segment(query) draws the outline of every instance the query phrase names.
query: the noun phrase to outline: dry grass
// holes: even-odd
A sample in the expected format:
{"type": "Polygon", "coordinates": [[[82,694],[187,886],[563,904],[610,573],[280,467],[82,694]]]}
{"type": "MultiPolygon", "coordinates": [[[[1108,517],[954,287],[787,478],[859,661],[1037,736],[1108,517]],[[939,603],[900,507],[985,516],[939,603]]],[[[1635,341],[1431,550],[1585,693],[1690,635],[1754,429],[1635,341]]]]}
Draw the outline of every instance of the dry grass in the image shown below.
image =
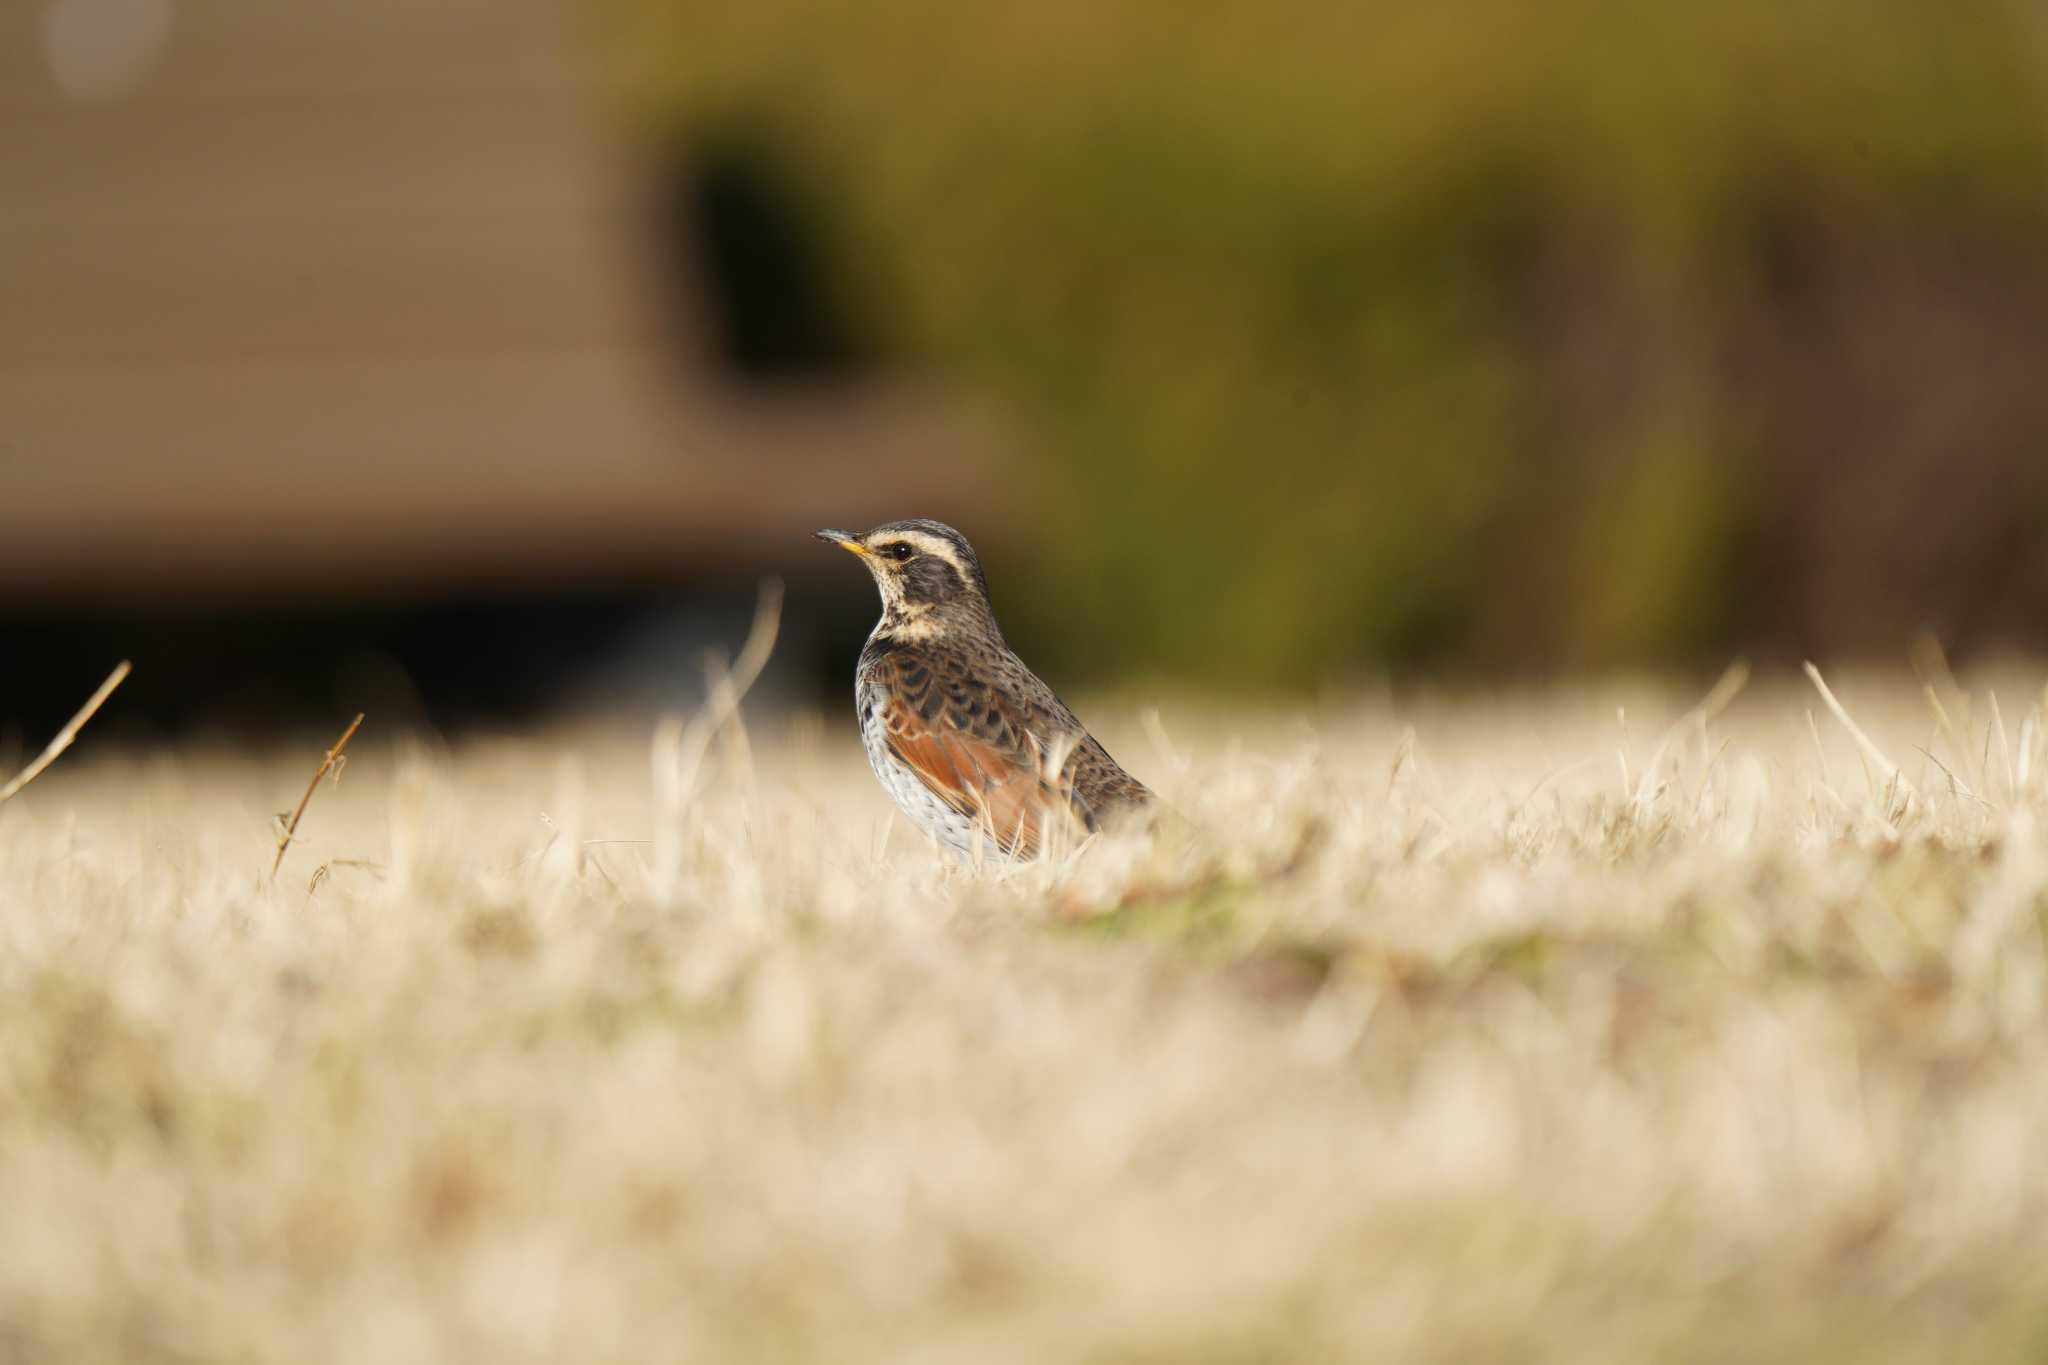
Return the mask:
{"type": "Polygon", "coordinates": [[[1066,865],[979,874],[942,862],[895,824],[844,728],[756,721],[751,745],[573,733],[439,750],[365,738],[273,887],[271,815],[304,783],[305,754],[74,752],[0,816],[0,1360],[716,1361],[1783,1360],[2036,1359],[2048,1345],[2048,1030],[2042,725],[2008,684],[2002,710],[1896,679],[1830,679],[1888,776],[1795,678],[1754,685],[1717,717],[1652,687],[1332,705],[1309,717],[1176,713],[1157,726],[1097,704],[1112,747],[1186,812],[1190,827],[1118,838],[1066,865]]]}
{"type": "Polygon", "coordinates": [[[132,671],[132,663],[123,659],[38,755],[0,788],[0,805],[11,800],[53,764],[76,740],[79,733],[132,671]]]}

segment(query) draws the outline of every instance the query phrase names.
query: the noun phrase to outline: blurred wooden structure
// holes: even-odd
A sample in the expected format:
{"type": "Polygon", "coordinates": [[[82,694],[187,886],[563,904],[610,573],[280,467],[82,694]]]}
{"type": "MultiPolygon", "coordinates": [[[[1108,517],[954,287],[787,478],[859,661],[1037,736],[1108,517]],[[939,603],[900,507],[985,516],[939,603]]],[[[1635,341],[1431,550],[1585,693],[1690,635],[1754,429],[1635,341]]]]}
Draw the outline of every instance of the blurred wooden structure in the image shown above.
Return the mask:
{"type": "Polygon", "coordinates": [[[0,595],[175,595],[317,591],[351,595],[464,584],[677,577],[710,563],[754,565],[809,527],[957,506],[966,487],[953,466],[988,446],[922,398],[866,391],[753,401],[726,390],[644,301],[659,291],[630,148],[606,119],[566,0],[56,0],[6,8],[0,39],[0,595]]]}

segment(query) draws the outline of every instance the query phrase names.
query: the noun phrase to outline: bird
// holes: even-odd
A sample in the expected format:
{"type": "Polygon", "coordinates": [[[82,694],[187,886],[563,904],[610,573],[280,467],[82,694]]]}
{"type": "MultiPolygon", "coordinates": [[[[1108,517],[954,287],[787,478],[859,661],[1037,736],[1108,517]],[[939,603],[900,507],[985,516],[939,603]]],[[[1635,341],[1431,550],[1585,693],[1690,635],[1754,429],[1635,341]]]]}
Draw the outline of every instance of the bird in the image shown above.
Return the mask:
{"type": "Polygon", "coordinates": [[[1009,647],[996,621],[981,563],[965,536],[941,522],[918,518],[888,522],[865,532],[823,529],[815,537],[857,555],[869,570],[881,595],[881,615],[858,657],[855,685],[857,718],[866,753],[881,784],[915,826],[942,845],[970,857],[985,851],[1013,859],[1030,859],[1056,846],[1073,847],[1119,815],[1152,802],[1152,792],[1117,763],[1065,704],[1009,647]]]}

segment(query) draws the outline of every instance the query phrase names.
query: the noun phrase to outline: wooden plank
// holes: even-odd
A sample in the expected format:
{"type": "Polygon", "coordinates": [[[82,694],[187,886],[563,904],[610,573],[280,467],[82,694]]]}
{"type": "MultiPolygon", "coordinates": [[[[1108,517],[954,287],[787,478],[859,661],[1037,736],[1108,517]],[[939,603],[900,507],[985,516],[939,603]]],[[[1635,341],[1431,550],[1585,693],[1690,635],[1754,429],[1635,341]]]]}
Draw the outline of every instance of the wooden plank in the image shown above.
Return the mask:
{"type": "Polygon", "coordinates": [[[935,516],[1015,506],[1020,489],[994,498],[997,446],[984,422],[915,393],[837,394],[751,406],[700,391],[662,402],[633,354],[553,351],[488,355],[422,355],[350,362],[0,372],[0,469],[11,495],[0,503],[0,595],[87,591],[150,596],[191,591],[395,590],[425,583],[599,574],[681,575],[723,555],[757,563],[760,536],[796,541],[814,525],[884,519],[910,508],[935,516]]]}
{"type": "MultiPolygon", "coordinates": [[[[442,0],[409,4],[399,0],[171,0],[168,24],[119,100],[142,103],[230,102],[311,96],[547,92],[568,95],[589,89],[588,59],[578,41],[576,8],[558,0],[442,0]]],[[[52,74],[50,27],[53,4],[13,4],[0,8],[0,108],[71,104],[52,74]]],[[[76,8],[93,0],[59,0],[76,8]]]]}
{"type": "Polygon", "coordinates": [[[596,133],[546,106],[448,99],[363,102],[342,100],[269,106],[232,103],[156,110],[122,107],[9,117],[9,135],[0,139],[0,220],[16,226],[65,227],[75,224],[221,223],[236,220],[315,226],[331,218],[495,216],[507,232],[602,205],[624,168],[612,162],[596,133]]]}
{"type": "Polygon", "coordinates": [[[135,226],[90,223],[32,229],[0,224],[0,291],[9,317],[0,328],[0,368],[216,355],[228,360],[269,354],[340,355],[363,351],[587,345],[628,340],[650,326],[617,264],[624,228],[595,222],[527,221],[511,232],[493,215],[435,218],[416,216],[386,221],[339,214],[333,222],[287,227],[263,221],[135,226]]]}

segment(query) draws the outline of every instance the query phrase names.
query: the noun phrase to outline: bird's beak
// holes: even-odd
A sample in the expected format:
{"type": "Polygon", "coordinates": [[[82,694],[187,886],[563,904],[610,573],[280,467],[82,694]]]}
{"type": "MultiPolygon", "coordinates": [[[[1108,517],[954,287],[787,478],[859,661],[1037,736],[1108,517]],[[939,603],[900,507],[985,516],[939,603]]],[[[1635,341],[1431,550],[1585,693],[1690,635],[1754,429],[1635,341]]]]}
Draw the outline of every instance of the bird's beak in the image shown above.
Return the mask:
{"type": "Polygon", "coordinates": [[[869,557],[871,553],[856,537],[854,533],[837,529],[825,529],[815,532],[815,537],[822,541],[837,545],[861,557],[869,557]]]}

